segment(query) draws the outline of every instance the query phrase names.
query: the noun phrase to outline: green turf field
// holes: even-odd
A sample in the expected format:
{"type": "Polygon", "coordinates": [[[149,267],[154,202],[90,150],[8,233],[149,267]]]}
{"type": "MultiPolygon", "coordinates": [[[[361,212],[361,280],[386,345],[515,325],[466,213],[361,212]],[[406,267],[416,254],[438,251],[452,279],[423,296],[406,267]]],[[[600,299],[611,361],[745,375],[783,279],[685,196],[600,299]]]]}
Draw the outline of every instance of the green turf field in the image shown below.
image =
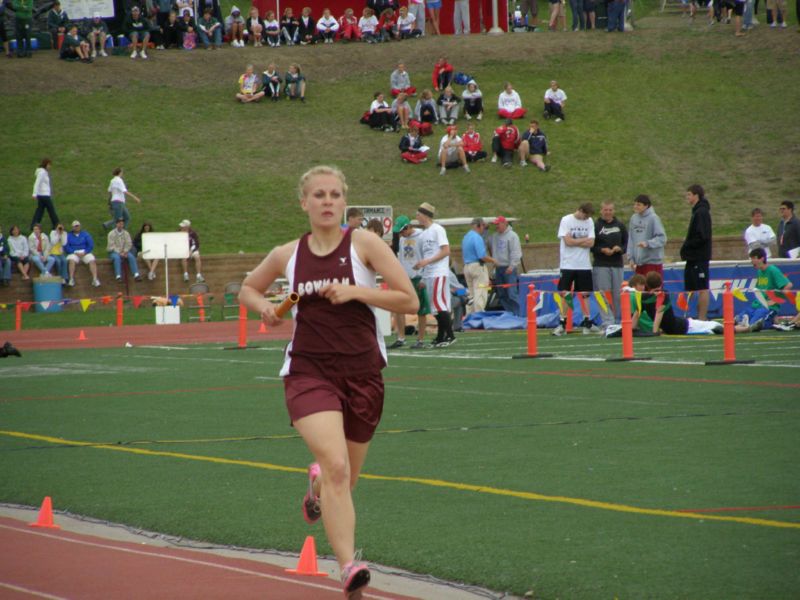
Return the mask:
{"type": "MultiPolygon", "coordinates": [[[[798,440],[800,384],[800,335],[771,332],[738,337],[738,357],[758,359],[756,366],[705,367],[701,361],[722,357],[721,337],[636,339],[636,353],[653,357],[651,362],[619,364],[599,360],[619,355],[620,343],[594,336],[540,337],[540,351],[559,354],[558,359],[510,360],[526,346],[524,332],[463,334],[454,347],[438,350],[393,352],[386,372],[387,400],[383,420],[355,495],[359,518],[358,543],[368,560],[520,594],[533,589],[536,598],[796,598],[800,592],[800,478],[798,440]]],[[[278,372],[281,345],[266,343],[259,349],[233,353],[209,346],[36,352],[0,363],[0,501],[36,505],[51,494],[55,508],[191,538],[228,544],[298,551],[306,534],[315,532],[320,553],[329,553],[321,527],[309,530],[299,512],[309,454],[288,424],[278,372]]]]}

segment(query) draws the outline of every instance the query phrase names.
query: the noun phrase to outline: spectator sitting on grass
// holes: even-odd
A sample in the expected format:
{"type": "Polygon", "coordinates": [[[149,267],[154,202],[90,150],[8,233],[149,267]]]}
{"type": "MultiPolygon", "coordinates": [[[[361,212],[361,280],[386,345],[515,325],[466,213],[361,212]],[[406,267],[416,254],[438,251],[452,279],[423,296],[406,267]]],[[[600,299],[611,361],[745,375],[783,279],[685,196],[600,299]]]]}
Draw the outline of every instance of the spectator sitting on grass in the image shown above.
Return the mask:
{"type": "Polygon", "coordinates": [[[150,40],[150,31],[151,27],[149,22],[141,13],[139,6],[132,6],[130,14],[125,18],[124,29],[130,39],[132,51],[130,56],[132,60],[137,58],[137,48],[141,45],[141,49],[138,54],[143,60],[148,58],[146,50],[150,40]]]}
{"type": "Polygon", "coordinates": [[[391,73],[390,77],[391,95],[395,97],[402,93],[412,96],[416,94],[416,88],[411,85],[410,76],[403,62],[397,63],[397,68],[391,73]]]}
{"type": "MultiPolygon", "coordinates": [[[[184,219],[179,224],[180,230],[187,233],[189,237],[189,257],[194,260],[196,272],[196,280],[199,284],[205,281],[201,272],[202,268],[201,259],[199,249],[199,236],[191,227],[191,221],[184,219]]],[[[188,259],[182,259],[183,273],[183,282],[189,282],[188,263],[188,259]]]]}
{"type": "Polygon", "coordinates": [[[296,63],[292,63],[289,67],[285,76],[285,91],[290,100],[293,100],[299,98],[301,102],[305,102],[306,79],[301,70],[300,65],[296,63]]]}
{"type": "Polygon", "coordinates": [[[91,58],[96,58],[99,46],[99,55],[106,58],[108,55],[105,48],[109,34],[109,30],[107,24],[102,19],[99,12],[95,12],[92,19],[87,26],[86,37],[89,43],[91,51],[91,58]]]}
{"type": "Polygon", "coordinates": [[[451,86],[447,86],[440,95],[437,101],[437,104],[439,108],[440,120],[443,124],[453,125],[458,117],[460,98],[454,94],[453,88],[451,86]]]}
{"type": "Polygon", "coordinates": [[[64,38],[60,53],[60,58],[66,60],[79,60],[85,63],[91,63],[90,52],[90,46],[88,42],[79,35],[77,25],[72,24],[69,28],[67,33],[64,38]]]}
{"type": "MultiPolygon", "coordinates": [[[[245,34],[254,47],[261,47],[265,29],[265,23],[260,17],[258,7],[252,6],[245,23],[245,34]]],[[[279,27],[277,21],[274,20],[274,13],[271,11],[267,13],[267,18],[270,18],[270,13],[272,16],[271,21],[274,21],[274,33],[276,37],[279,36],[279,27]]]]}
{"type": "Polygon", "coordinates": [[[380,15],[378,26],[378,33],[379,41],[386,42],[397,36],[397,18],[395,12],[392,8],[385,8],[380,15]]]}
{"type": "Polygon", "coordinates": [[[407,100],[407,95],[405,92],[401,92],[392,103],[391,107],[392,119],[392,123],[395,130],[400,129],[408,129],[411,116],[411,107],[407,100]]]}
{"type": "Polygon", "coordinates": [[[338,20],[339,26],[339,37],[344,40],[349,41],[356,41],[361,39],[361,31],[358,25],[358,20],[355,16],[352,8],[347,8],[344,13],[338,20]]]}
{"type": "Polygon", "coordinates": [[[506,119],[516,119],[523,118],[528,111],[522,107],[521,98],[515,90],[510,82],[505,82],[503,91],[498,98],[498,117],[506,119]]]}
{"type": "Polygon", "coordinates": [[[179,28],[182,37],[181,39],[183,48],[189,50],[194,49],[196,46],[197,31],[196,33],[196,24],[189,9],[184,9],[179,24],[179,28]]]}
{"type": "Polygon", "coordinates": [[[201,41],[206,49],[217,49],[222,47],[222,26],[218,20],[213,16],[211,7],[207,6],[204,10],[203,15],[197,22],[198,31],[201,41]]]}
{"type": "Polygon", "coordinates": [[[259,78],[254,72],[254,68],[252,64],[247,64],[245,73],[240,76],[238,81],[240,90],[236,95],[236,99],[243,103],[259,102],[264,97],[265,91],[259,91],[259,78]]]}
{"type": "Polygon", "coordinates": [[[477,84],[474,80],[470,80],[467,85],[466,90],[464,90],[461,97],[464,103],[464,111],[466,120],[470,120],[474,117],[478,120],[482,119],[483,114],[482,93],[477,84]]]}
{"type": "Polygon", "coordinates": [[[367,7],[363,9],[362,16],[359,20],[358,26],[361,32],[361,36],[364,42],[369,43],[377,43],[378,41],[377,35],[378,25],[378,19],[376,18],[373,10],[367,7]]]}
{"type": "Polygon", "coordinates": [[[529,159],[540,171],[546,172],[550,170],[550,167],[544,163],[544,157],[548,155],[547,140],[545,134],[540,130],[538,121],[532,120],[527,131],[522,134],[519,146],[520,166],[526,167],[529,159]]]}
{"type": "Polygon", "coordinates": [[[30,251],[27,238],[21,234],[20,228],[16,225],[12,225],[9,231],[8,246],[9,244],[9,255],[12,265],[15,265],[22,276],[22,280],[29,280],[30,260],[30,251]]]}
{"type": "Polygon", "coordinates": [[[458,134],[458,130],[456,126],[452,125],[447,127],[447,134],[441,138],[438,157],[440,165],[440,175],[445,175],[448,168],[456,168],[461,165],[465,172],[469,173],[470,169],[468,165],[462,139],[458,134]]]}
{"type": "MultiPolygon", "coordinates": [[[[133,247],[137,255],[141,254],[143,250],[143,242],[142,238],[143,234],[153,232],[154,230],[151,223],[149,221],[145,221],[142,226],[139,232],[133,239],[133,247]]],[[[143,258],[145,264],[148,268],[148,280],[153,281],[156,277],[156,271],[159,263],[159,259],[151,259],[143,258]]]]}
{"type": "Polygon", "coordinates": [[[225,34],[230,41],[231,47],[237,48],[241,48],[245,47],[244,39],[245,21],[241,14],[240,10],[237,6],[233,5],[229,16],[225,18],[225,34]]]}
{"type": "Polygon", "coordinates": [[[375,92],[372,103],[369,107],[369,126],[373,129],[381,129],[384,131],[394,131],[394,127],[392,124],[392,109],[387,103],[382,92],[375,92]]]}
{"type": "Polygon", "coordinates": [[[475,126],[472,122],[467,125],[467,130],[463,137],[464,149],[466,156],[468,162],[475,162],[483,160],[487,157],[487,153],[483,149],[480,133],[475,130],[475,126]]]}
{"type": "Polygon", "coordinates": [[[407,6],[402,6],[399,10],[397,20],[397,30],[396,35],[397,39],[421,38],[422,34],[421,30],[417,28],[415,15],[409,12],[407,6]]]}
{"type": "Polygon", "coordinates": [[[37,223],[33,225],[33,230],[28,239],[31,260],[40,272],[42,277],[50,277],[50,271],[55,263],[55,259],[50,254],[50,244],[48,236],[42,232],[41,225],[37,223]]]}
{"type": "Polygon", "coordinates": [[[0,285],[7,287],[10,285],[11,273],[11,261],[8,255],[9,251],[8,243],[2,232],[2,226],[0,226],[0,285]]]}
{"type": "Polygon", "coordinates": [[[440,56],[434,66],[432,77],[432,82],[434,87],[434,91],[443,91],[447,86],[451,85],[454,70],[452,65],[448,63],[446,57],[440,56]]]}
{"type": "Polygon", "coordinates": [[[62,10],[60,0],[55,0],[47,14],[47,28],[50,34],[53,48],[61,49],[58,45],[59,37],[65,37],[69,28],[69,18],[66,11],[62,10]]]}
{"type": "Polygon", "coordinates": [[[284,11],[283,15],[280,21],[281,31],[281,35],[288,46],[294,46],[298,41],[298,34],[299,22],[297,18],[293,15],[293,11],[291,7],[287,7],[284,11]]]}
{"type": "Polygon", "coordinates": [[[768,265],[766,251],[762,248],[756,248],[749,253],[751,262],[757,273],[756,290],[760,291],[761,299],[756,298],[748,308],[736,315],[735,320],[735,333],[753,332],[772,328],[774,319],[778,312],[779,308],[778,302],[769,297],[765,292],[774,291],[790,291],[793,285],[784,275],[779,268],[774,265],[768,265]],[[761,298],[765,301],[767,306],[762,303],[761,298]]]}
{"type": "Polygon", "coordinates": [[[176,48],[182,48],[182,27],[180,22],[177,17],[177,13],[170,11],[167,16],[166,20],[160,28],[161,38],[161,43],[160,47],[163,49],[167,49],[173,46],[176,48]]]}
{"type": "Polygon", "coordinates": [[[650,271],[645,278],[645,287],[646,293],[642,295],[642,310],[640,314],[637,307],[633,308],[632,326],[646,332],[650,331],[655,334],[662,332],[668,335],[687,335],[720,334],[724,333],[724,326],[720,322],[680,317],[674,314],[670,298],[670,294],[662,289],[663,281],[661,274],[655,271],[650,271]]]}
{"type": "Polygon", "coordinates": [[[410,125],[406,134],[402,136],[399,144],[399,148],[401,152],[401,157],[404,162],[408,162],[416,164],[423,162],[427,160],[427,152],[422,150],[423,144],[417,125],[410,125]]]}
{"type": "MultiPolygon", "coordinates": [[[[270,47],[280,47],[281,43],[281,30],[279,22],[276,18],[275,12],[269,10],[263,23],[264,32],[263,35],[270,47]]],[[[258,45],[262,45],[260,41],[258,45]]]]}
{"type": "Polygon", "coordinates": [[[301,45],[305,45],[314,44],[316,40],[316,22],[310,13],[312,12],[310,7],[304,7],[301,12],[301,16],[298,22],[298,38],[301,45]]]}
{"type": "Polygon", "coordinates": [[[324,9],[322,17],[317,22],[316,26],[319,38],[322,39],[325,44],[332,44],[339,29],[339,23],[332,15],[330,9],[324,9]]]}
{"type": "Polygon", "coordinates": [[[101,284],[98,278],[96,260],[92,252],[94,248],[94,244],[92,236],[88,232],[81,230],[81,223],[77,220],[72,221],[72,229],[67,235],[67,241],[64,251],[67,255],[69,278],[68,284],[71,288],[75,285],[75,281],[74,277],[76,268],[79,262],[88,266],[92,276],[92,285],[98,288],[101,284]]]}
{"type": "Polygon", "coordinates": [[[502,126],[495,129],[492,141],[492,152],[493,150],[492,162],[496,163],[498,158],[501,160],[503,167],[508,168],[512,167],[513,156],[520,143],[519,131],[511,118],[507,118],[502,126]]]}
{"type": "Polygon", "coordinates": [[[544,95],[544,118],[549,119],[555,116],[555,122],[558,123],[566,119],[564,112],[564,107],[567,97],[564,91],[559,88],[557,81],[554,80],[550,82],[550,86],[546,91],[544,95]]]}
{"type": "Polygon", "coordinates": [[[107,237],[107,250],[113,265],[115,275],[115,279],[118,283],[122,281],[121,264],[122,260],[127,260],[130,271],[137,282],[142,280],[139,272],[136,254],[129,232],[125,228],[125,223],[123,219],[118,219],[115,225],[115,228],[110,231],[107,237]]]}
{"type": "Polygon", "coordinates": [[[262,80],[263,90],[265,94],[269,94],[272,101],[276,101],[280,100],[280,93],[282,80],[275,64],[274,63],[270,63],[262,75],[262,80]]]}
{"type": "Polygon", "coordinates": [[[428,123],[433,124],[439,122],[438,112],[436,103],[433,98],[431,90],[425,88],[422,92],[415,108],[415,114],[416,120],[422,123],[428,123]]]}
{"type": "Polygon", "coordinates": [[[53,257],[58,268],[59,275],[62,280],[62,284],[66,285],[68,281],[68,269],[66,255],[64,251],[67,241],[67,233],[61,223],[58,223],[55,228],[51,231],[49,236],[50,248],[50,256],[53,257]]]}

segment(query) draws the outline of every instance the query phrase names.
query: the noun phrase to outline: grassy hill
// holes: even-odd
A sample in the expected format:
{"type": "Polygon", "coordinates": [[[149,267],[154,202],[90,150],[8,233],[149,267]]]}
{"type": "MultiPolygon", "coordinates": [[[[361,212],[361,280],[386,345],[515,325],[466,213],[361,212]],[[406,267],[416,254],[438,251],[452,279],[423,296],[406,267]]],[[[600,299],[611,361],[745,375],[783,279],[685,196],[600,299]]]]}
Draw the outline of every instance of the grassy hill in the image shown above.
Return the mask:
{"type": "MultiPolygon", "coordinates": [[[[784,198],[798,199],[797,161],[800,131],[796,110],[800,103],[800,37],[792,30],[759,29],[741,40],[733,36],[732,25],[708,28],[679,17],[654,15],[638,21],[639,29],[623,36],[604,32],[511,34],[498,37],[434,38],[378,45],[355,44],[311,47],[152,52],[148,62],[113,56],[90,65],[60,62],[53,51],[40,53],[31,61],[4,61],[0,73],[0,100],[4,105],[0,218],[6,232],[13,222],[26,229],[35,207],[30,197],[34,170],[44,155],[53,159],[54,200],[63,221],[79,218],[97,238],[106,215],[106,190],[113,167],[124,166],[127,186],[144,201],[131,207],[135,231],[146,218],[159,230],[174,230],[182,218],[192,219],[207,252],[263,251],[303,230],[306,222],[295,203],[298,175],[314,164],[331,163],[341,166],[350,181],[352,204],[391,204],[398,212],[411,212],[422,200],[433,203],[442,217],[502,213],[524,219],[517,230],[535,241],[553,241],[559,218],[583,201],[615,200],[622,218],[628,218],[633,197],[648,192],[671,237],[683,236],[689,212],[682,197],[688,184],[704,184],[711,200],[716,234],[735,234],[746,226],[752,206],[763,206],[769,222],[777,222],[777,204],[784,198]],[[376,90],[388,89],[388,76],[398,59],[407,62],[415,86],[427,88],[434,59],[441,54],[478,81],[488,106],[492,107],[505,79],[512,82],[535,119],[541,115],[541,99],[550,79],[557,78],[569,96],[567,122],[543,122],[552,150],[550,174],[484,163],[475,166],[472,173],[450,172],[442,178],[431,162],[417,166],[401,163],[397,146],[400,135],[374,132],[357,122],[376,90]],[[309,80],[308,103],[282,102],[240,106],[233,99],[238,76],[249,61],[260,71],[274,61],[283,73],[290,62],[299,62],[309,80]]],[[[487,146],[498,119],[489,111],[478,127],[487,146]]],[[[436,149],[442,127],[428,140],[436,149]]]]}

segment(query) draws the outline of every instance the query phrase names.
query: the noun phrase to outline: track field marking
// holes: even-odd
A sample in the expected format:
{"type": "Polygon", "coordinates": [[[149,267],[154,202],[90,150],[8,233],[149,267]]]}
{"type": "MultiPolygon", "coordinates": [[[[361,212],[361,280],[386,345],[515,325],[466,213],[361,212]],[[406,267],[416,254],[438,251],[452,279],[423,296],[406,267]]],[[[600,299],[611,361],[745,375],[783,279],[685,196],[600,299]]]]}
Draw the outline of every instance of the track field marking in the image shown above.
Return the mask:
{"type": "MultiPolygon", "coordinates": [[[[525,500],[558,503],[625,513],[652,516],[680,518],[705,521],[718,521],[777,528],[796,529],[800,530],[800,523],[779,521],[756,518],[725,516],[683,512],[675,510],[644,508],[622,504],[562,496],[551,495],[433,479],[402,476],[387,476],[362,473],[360,477],[367,480],[408,483],[426,486],[515,498],[525,500]]],[[[28,433],[0,430],[0,435],[49,443],[123,452],[141,455],[183,459],[217,464],[241,466],[267,470],[306,475],[308,469],[254,461],[237,460],[218,457],[133,448],[121,446],[99,445],[93,443],[28,433]]]]}
{"type": "Polygon", "coordinates": [[[67,598],[33,590],[8,583],[0,582],[0,588],[5,588],[13,591],[48,600],[68,600],[67,598]]]}
{"type": "Polygon", "coordinates": [[[726,512],[749,511],[789,510],[795,510],[800,509],[800,505],[790,505],[782,506],[768,506],[746,507],[724,507],[700,509],[683,509],[678,512],[695,512],[699,513],[716,512],[726,512]]]}
{"type": "MultiPolygon", "coordinates": [[[[105,550],[179,562],[218,569],[282,582],[294,585],[334,592],[338,591],[338,587],[317,584],[301,579],[292,578],[221,564],[201,560],[169,555],[156,552],[149,552],[100,543],[58,536],[42,532],[32,531],[0,524],[0,528],[63,542],[97,548],[105,550]]],[[[392,599],[374,593],[364,592],[365,597],[380,600],[390,600],[392,599]]],[[[63,600],[52,596],[44,596],[63,600]]]]}

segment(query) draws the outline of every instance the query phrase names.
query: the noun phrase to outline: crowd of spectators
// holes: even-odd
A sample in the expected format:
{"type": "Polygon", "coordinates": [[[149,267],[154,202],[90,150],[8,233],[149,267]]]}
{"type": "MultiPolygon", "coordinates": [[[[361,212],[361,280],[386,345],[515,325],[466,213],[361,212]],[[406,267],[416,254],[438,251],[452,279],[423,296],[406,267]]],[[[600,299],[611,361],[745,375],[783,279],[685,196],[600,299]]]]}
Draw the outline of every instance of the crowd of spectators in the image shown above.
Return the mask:
{"type": "MultiPolygon", "coordinates": [[[[51,179],[52,160],[44,157],[35,171],[32,198],[36,204],[28,235],[24,234],[18,224],[10,225],[7,238],[0,226],[0,285],[9,287],[13,273],[18,273],[22,281],[29,281],[38,272],[39,277],[60,279],[62,284],[73,288],[78,265],[85,265],[90,273],[92,286],[98,288],[102,285],[98,275],[95,240],[76,218],[72,221],[68,231],[59,218],[53,201],[51,179]],[[45,233],[42,220],[46,211],[51,223],[50,233],[45,233]]],[[[154,231],[152,223],[146,220],[133,238],[128,230],[131,217],[126,204],[126,197],[134,198],[140,205],[142,200],[128,190],[122,177],[123,169],[119,167],[114,170],[107,190],[109,219],[101,223],[102,229],[107,230],[106,251],[112,265],[116,282],[123,283],[124,277],[123,265],[127,266],[128,272],[135,281],[143,281],[139,266],[139,256],[143,250],[142,234],[154,231]]],[[[199,237],[188,220],[182,220],[177,230],[187,232],[189,241],[189,258],[194,261],[196,282],[203,282],[199,237]]],[[[158,259],[144,259],[148,280],[153,282],[157,278],[158,259]]],[[[183,259],[183,281],[189,282],[188,259],[183,259]]]]}

